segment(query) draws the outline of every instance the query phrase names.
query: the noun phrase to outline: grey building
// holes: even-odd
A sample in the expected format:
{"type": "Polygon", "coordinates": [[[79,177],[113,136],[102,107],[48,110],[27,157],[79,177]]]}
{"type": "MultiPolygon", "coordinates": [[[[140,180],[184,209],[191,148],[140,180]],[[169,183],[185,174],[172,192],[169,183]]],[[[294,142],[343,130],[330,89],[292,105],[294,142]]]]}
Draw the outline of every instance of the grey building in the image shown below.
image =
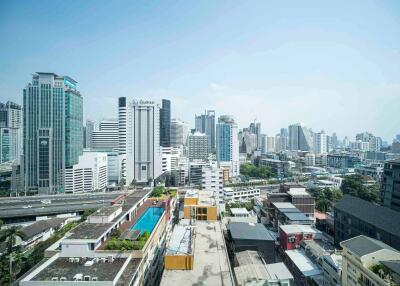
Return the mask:
{"type": "Polygon", "coordinates": [[[215,152],[216,148],[216,132],[215,115],[215,111],[211,110],[207,110],[204,114],[196,116],[195,117],[195,129],[201,133],[205,133],[208,137],[208,143],[209,151],[213,153],[215,152]]]}
{"type": "Polygon", "coordinates": [[[382,178],[381,192],[383,197],[383,205],[397,211],[400,211],[400,159],[392,161],[385,163],[382,178]]]}
{"type": "Polygon", "coordinates": [[[62,76],[52,73],[45,73],[39,72],[33,75],[32,82],[27,85],[23,92],[23,117],[24,163],[25,185],[27,189],[33,189],[37,190],[41,193],[48,193],[63,192],[64,179],[65,169],[72,166],[78,162],[78,157],[82,154],[83,146],[83,108],[82,97],[77,88],[77,82],[68,76],[62,76]]]}
{"type": "Polygon", "coordinates": [[[108,119],[100,121],[99,128],[98,130],[92,131],[91,148],[98,151],[110,151],[118,149],[119,137],[118,139],[119,133],[119,123],[117,119],[108,119]]]}
{"type": "Polygon", "coordinates": [[[179,148],[183,145],[186,145],[189,131],[188,130],[188,124],[185,122],[181,120],[177,119],[173,119],[171,120],[170,131],[170,146],[175,148],[179,148]]]}
{"type": "Polygon", "coordinates": [[[400,212],[395,211],[383,206],[380,206],[370,202],[354,197],[346,195],[334,205],[334,225],[335,233],[334,237],[336,246],[343,241],[359,235],[365,235],[381,241],[394,248],[400,251],[400,212]]]}
{"type": "Polygon", "coordinates": [[[199,160],[206,161],[208,158],[208,137],[206,134],[202,133],[196,131],[194,134],[190,134],[188,138],[189,160],[199,160]]]}
{"type": "Polygon", "coordinates": [[[9,101],[5,103],[0,103],[0,163],[2,163],[15,160],[16,158],[19,163],[20,156],[22,153],[22,110],[21,106],[13,102],[9,101]]]}
{"type": "Polygon", "coordinates": [[[307,127],[302,124],[294,124],[289,126],[289,137],[288,141],[289,149],[290,150],[298,151],[296,150],[305,151],[312,151],[313,149],[313,142],[312,137],[310,133],[310,130],[306,128],[307,127]]]}
{"type": "Polygon", "coordinates": [[[327,166],[329,167],[341,169],[352,168],[354,168],[360,164],[361,162],[360,158],[353,155],[349,155],[343,154],[344,155],[336,154],[328,154],[327,157],[327,166]]]}
{"type": "Polygon", "coordinates": [[[84,131],[84,147],[89,149],[92,148],[92,141],[93,133],[95,129],[95,125],[93,121],[91,120],[86,120],[86,123],[84,131]]]}
{"type": "Polygon", "coordinates": [[[171,146],[170,141],[170,133],[171,113],[171,104],[170,100],[164,99],[162,99],[162,105],[160,109],[160,145],[164,147],[169,147],[171,146]]]}
{"type": "Polygon", "coordinates": [[[276,239],[275,235],[268,230],[262,223],[233,222],[227,225],[228,235],[229,247],[232,252],[235,253],[248,250],[257,251],[261,254],[266,263],[275,263],[275,245],[276,239]]]}

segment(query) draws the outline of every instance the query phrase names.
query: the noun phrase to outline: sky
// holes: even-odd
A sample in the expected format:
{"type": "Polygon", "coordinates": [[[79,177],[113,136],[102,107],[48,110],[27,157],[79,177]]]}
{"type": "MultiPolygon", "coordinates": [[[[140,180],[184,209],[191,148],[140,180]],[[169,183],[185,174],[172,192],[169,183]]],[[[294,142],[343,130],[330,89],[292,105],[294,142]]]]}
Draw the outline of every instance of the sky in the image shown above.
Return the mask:
{"type": "Polygon", "coordinates": [[[159,100],[166,98],[171,100],[173,116],[194,124],[194,115],[209,109],[216,110],[216,115],[229,114],[234,116],[240,127],[245,127],[255,120],[261,122],[263,133],[273,136],[283,127],[300,122],[316,131],[336,132],[340,138],[347,136],[353,139],[357,132],[369,131],[391,142],[393,137],[400,132],[400,1],[319,1],[207,1],[203,0],[189,1],[72,1],[46,0],[36,1],[10,0],[0,2],[0,101],[11,100],[22,104],[22,91],[35,71],[52,72],[74,78],[83,96],[85,119],[117,118],[117,98],[121,96],[159,100]]]}

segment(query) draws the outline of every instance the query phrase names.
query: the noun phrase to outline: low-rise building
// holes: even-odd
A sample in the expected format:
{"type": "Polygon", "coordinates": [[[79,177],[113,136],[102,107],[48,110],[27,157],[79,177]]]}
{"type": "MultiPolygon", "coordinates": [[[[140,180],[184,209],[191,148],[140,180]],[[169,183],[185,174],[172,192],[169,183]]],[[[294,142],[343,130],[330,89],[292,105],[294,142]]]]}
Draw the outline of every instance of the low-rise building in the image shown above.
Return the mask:
{"type": "Polygon", "coordinates": [[[228,257],[222,232],[219,221],[196,221],[194,225],[176,225],[170,240],[166,254],[165,263],[165,269],[162,276],[160,286],[181,285],[197,285],[234,286],[233,276],[230,270],[228,257]]]}
{"type": "Polygon", "coordinates": [[[290,250],[300,248],[301,241],[307,240],[322,239],[322,233],[318,230],[308,225],[280,225],[279,230],[279,235],[280,245],[283,250],[290,250]]]}
{"type": "Polygon", "coordinates": [[[293,250],[285,250],[285,263],[291,271],[298,286],[299,285],[311,285],[316,284],[322,286],[323,284],[323,271],[307,257],[303,251],[298,249],[293,250]]]}
{"type": "Polygon", "coordinates": [[[258,251],[262,256],[264,260],[268,263],[275,263],[275,253],[276,239],[275,235],[268,230],[263,224],[257,223],[233,222],[227,225],[228,235],[229,247],[232,253],[248,250],[258,251]]]}
{"type": "Polygon", "coordinates": [[[197,190],[191,189],[186,192],[184,199],[184,219],[199,220],[216,221],[218,218],[217,206],[213,191],[203,190],[197,190]]]}
{"type": "Polygon", "coordinates": [[[225,187],[224,189],[223,187],[223,194],[224,200],[228,202],[231,201],[248,201],[252,199],[260,196],[260,189],[252,187],[245,187],[247,188],[241,187],[233,188],[229,187],[225,187]]]}
{"type": "Polygon", "coordinates": [[[157,285],[161,277],[166,242],[169,226],[172,222],[171,214],[176,200],[170,197],[157,201],[148,198],[151,190],[143,190],[127,194],[120,203],[105,207],[89,216],[87,220],[69,231],[58,243],[58,247],[46,250],[44,259],[27,273],[19,279],[18,284],[22,286],[51,285],[137,285],[157,285]]]}
{"type": "Polygon", "coordinates": [[[342,259],[342,257],[341,253],[331,253],[333,254],[325,255],[322,258],[322,268],[324,272],[324,286],[340,286],[341,284],[342,259]]]}
{"type": "Polygon", "coordinates": [[[391,247],[380,241],[363,235],[341,242],[340,244],[343,249],[342,274],[342,286],[355,286],[376,285],[383,286],[400,285],[400,253],[391,247]]]}
{"type": "Polygon", "coordinates": [[[334,229],[335,233],[334,237],[336,246],[342,241],[360,235],[365,235],[383,242],[390,246],[400,250],[400,212],[398,212],[386,207],[377,205],[368,201],[347,195],[345,195],[342,199],[337,202],[334,207],[334,229]]]}
{"type": "Polygon", "coordinates": [[[242,286],[250,286],[259,285],[270,286],[274,285],[289,286],[293,284],[293,276],[287,268],[284,263],[280,262],[281,263],[266,264],[264,260],[257,251],[243,251],[235,253],[235,261],[237,265],[234,267],[234,271],[237,285],[242,286]]]}

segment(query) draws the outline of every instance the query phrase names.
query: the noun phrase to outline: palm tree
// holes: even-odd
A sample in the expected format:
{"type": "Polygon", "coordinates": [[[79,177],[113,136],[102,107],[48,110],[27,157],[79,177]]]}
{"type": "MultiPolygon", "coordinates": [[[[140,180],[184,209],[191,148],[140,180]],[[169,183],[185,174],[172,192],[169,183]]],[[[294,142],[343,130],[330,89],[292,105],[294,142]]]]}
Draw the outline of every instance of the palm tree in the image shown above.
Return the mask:
{"type": "Polygon", "coordinates": [[[13,253],[15,249],[16,237],[24,238],[24,234],[19,228],[15,227],[10,227],[12,228],[7,228],[0,231],[0,242],[5,242],[6,244],[6,252],[9,256],[9,270],[10,280],[12,283],[13,277],[13,264],[12,266],[13,260],[13,253]]]}

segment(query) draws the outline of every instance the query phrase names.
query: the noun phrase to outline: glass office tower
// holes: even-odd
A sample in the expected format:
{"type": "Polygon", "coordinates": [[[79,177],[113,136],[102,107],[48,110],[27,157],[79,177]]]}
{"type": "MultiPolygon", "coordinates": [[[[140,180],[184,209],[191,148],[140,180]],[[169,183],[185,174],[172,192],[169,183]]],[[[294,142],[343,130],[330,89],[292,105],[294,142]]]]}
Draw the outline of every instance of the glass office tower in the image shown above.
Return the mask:
{"type": "Polygon", "coordinates": [[[24,164],[25,184],[26,190],[37,190],[41,193],[52,193],[63,192],[65,168],[70,167],[78,162],[78,157],[82,154],[83,148],[83,110],[82,97],[76,87],[77,82],[71,78],[66,76],[59,76],[53,73],[42,73],[40,72],[33,75],[32,83],[29,83],[23,92],[24,98],[23,118],[24,132],[23,136],[24,140],[24,164]]]}

